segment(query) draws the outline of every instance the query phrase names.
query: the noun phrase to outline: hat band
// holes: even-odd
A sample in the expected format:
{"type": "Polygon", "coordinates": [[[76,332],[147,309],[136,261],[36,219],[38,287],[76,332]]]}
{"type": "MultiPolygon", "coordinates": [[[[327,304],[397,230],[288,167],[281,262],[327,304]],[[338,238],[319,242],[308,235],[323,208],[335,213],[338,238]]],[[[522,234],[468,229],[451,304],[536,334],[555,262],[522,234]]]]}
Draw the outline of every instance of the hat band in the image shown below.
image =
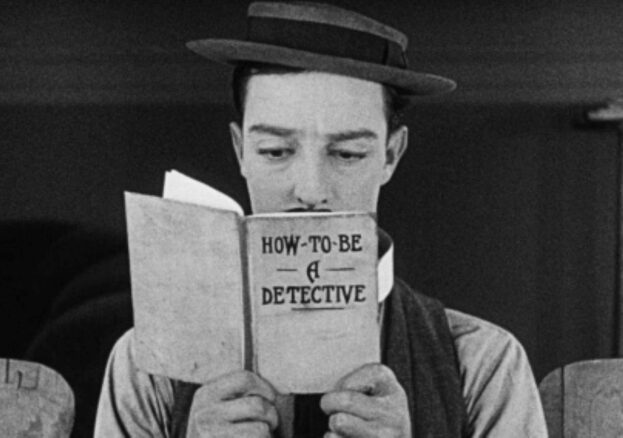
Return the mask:
{"type": "Polygon", "coordinates": [[[259,43],[274,45],[336,57],[349,58],[365,62],[385,65],[404,69],[407,68],[406,58],[399,43],[365,32],[321,23],[262,17],[248,17],[247,40],[259,43]]]}

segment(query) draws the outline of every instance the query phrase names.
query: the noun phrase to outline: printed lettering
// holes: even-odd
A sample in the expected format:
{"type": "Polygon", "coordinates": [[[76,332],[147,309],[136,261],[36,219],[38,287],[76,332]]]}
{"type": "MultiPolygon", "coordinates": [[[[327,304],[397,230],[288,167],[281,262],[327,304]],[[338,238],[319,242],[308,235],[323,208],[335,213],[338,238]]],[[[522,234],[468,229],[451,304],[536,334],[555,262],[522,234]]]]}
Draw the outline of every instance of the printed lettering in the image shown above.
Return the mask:
{"type": "Polygon", "coordinates": [[[286,254],[296,256],[298,248],[300,237],[300,235],[291,235],[289,236],[284,236],[285,245],[286,249],[286,254]]]}
{"type": "Polygon", "coordinates": [[[307,268],[307,274],[308,280],[312,283],[316,282],[314,281],[319,278],[319,269],[318,265],[320,260],[317,260],[310,263],[307,268]]]}
{"type": "Polygon", "coordinates": [[[309,286],[304,286],[302,287],[301,288],[301,295],[300,300],[301,304],[308,304],[310,303],[310,299],[309,294],[310,290],[309,286]]]}
{"type": "Polygon", "coordinates": [[[324,289],[326,293],[325,303],[332,303],[331,296],[331,292],[335,290],[335,286],[333,285],[326,285],[325,287],[324,285],[324,289]]]}
{"type": "Polygon", "coordinates": [[[361,240],[361,234],[354,234],[350,235],[346,234],[338,234],[339,250],[341,252],[358,252],[362,251],[361,240]]]}
{"type": "Polygon", "coordinates": [[[284,289],[284,288],[280,286],[276,286],[275,288],[274,286],[274,303],[277,304],[284,304],[285,302],[283,295],[284,289]]]}
{"type": "Polygon", "coordinates": [[[339,245],[339,251],[341,252],[345,252],[350,251],[351,246],[349,236],[345,234],[340,234],[338,235],[339,245]]]}
{"type": "Polygon", "coordinates": [[[361,284],[341,284],[337,285],[333,284],[315,286],[309,285],[292,285],[284,286],[262,287],[262,305],[281,305],[285,304],[296,305],[323,305],[327,304],[340,305],[353,305],[357,303],[362,303],[366,301],[365,289],[365,285],[361,284]]]}
{"type": "Polygon", "coordinates": [[[355,286],[355,302],[365,302],[366,298],[367,297],[361,295],[363,294],[365,287],[366,286],[359,284],[355,286]]]}
{"type": "Polygon", "coordinates": [[[308,240],[312,245],[312,252],[317,253],[317,252],[330,253],[332,248],[332,242],[330,237],[325,235],[309,235],[308,240]]]}
{"type": "Polygon", "coordinates": [[[362,251],[361,240],[362,235],[360,234],[353,234],[351,237],[351,248],[353,252],[358,252],[362,251]]]}
{"type": "Polygon", "coordinates": [[[301,235],[285,235],[283,236],[278,236],[274,237],[270,236],[262,236],[262,254],[283,254],[296,256],[301,235]]]}
{"type": "Polygon", "coordinates": [[[321,297],[316,295],[317,292],[321,292],[322,290],[322,288],[317,286],[318,287],[314,287],[311,293],[311,299],[314,304],[317,304],[322,303],[322,299],[321,297]]]}

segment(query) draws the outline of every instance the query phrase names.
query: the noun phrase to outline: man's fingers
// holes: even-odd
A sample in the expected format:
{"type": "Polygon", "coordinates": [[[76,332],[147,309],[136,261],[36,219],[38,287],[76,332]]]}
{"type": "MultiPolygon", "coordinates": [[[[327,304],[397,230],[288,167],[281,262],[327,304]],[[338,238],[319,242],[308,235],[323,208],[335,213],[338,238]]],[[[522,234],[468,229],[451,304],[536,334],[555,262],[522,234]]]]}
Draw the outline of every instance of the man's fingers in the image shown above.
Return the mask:
{"type": "Polygon", "coordinates": [[[223,419],[232,422],[241,422],[245,421],[254,422],[263,422],[267,424],[270,430],[275,430],[278,425],[278,414],[274,405],[259,396],[248,396],[232,400],[221,404],[223,412],[223,419]]]}
{"type": "Polygon", "coordinates": [[[366,364],[356,369],[339,380],[336,386],[336,390],[346,390],[355,391],[370,395],[383,395],[391,393],[400,387],[400,386],[393,372],[387,366],[380,364],[366,364]]]}
{"type": "Polygon", "coordinates": [[[208,382],[197,390],[195,394],[195,399],[208,400],[229,400],[241,397],[247,395],[256,395],[274,403],[276,397],[275,390],[264,380],[252,372],[242,370],[229,373],[216,378],[208,382]]]}
{"type": "Polygon", "coordinates": [[[261,422],[266,424],[269,430],[275,430],[278,425],[278,414],[276,408],[269,402],[258,396],[245,396],[232,400],[219,402],[208,404],[197,409],[196,413],[197,423],[202,427],[211,427],[226,424],[249,422],[261,422]]]}
{"type": "Polygon", "coordinates": [[[321,408],[328,416],[338,412],[343,412],[357,416],[365,420],[372,420],[380,415],[378,402],[367,395],[351,390],[344,390],[325,394],[321,399],[320,404],[321,408]]]}
{"type": "Polygon", "coordinates": [[[230,436],[241,437],[258,437],[271,438],[271,432],[266,423],[260,422],[246,422],[248,423],[233,424],[231,430],[233,434],[230,436]]]}
{"type": "Polygon", "coordinates": [[[329,421],[329,426],[330,432],[336,433],[339,437],[348,438],[363,438],[375,436],[374,429],[370,423],[356,416],[344,413],[337,413],[330,416],[329,421]]]}
{"type": "Polygon", "coordinates": [[[325,438],[347,438],[354,437],[361,438],[385,436],[410,436],[410,423],[407,397],[405,393],[393,372],[386,366],[379,364],[367,364],[355,370],[342,378],[336,385],[336,389],[324,395],[321,400],[321,407],[329,416],[329,430],[337,436],[329,435],[325,438]]]}
{"type": "Polygon", "coordinates": [[[245,371],[237,371],[219,377],[208,382],[195,391],[189,418],[189,436],[196,437],[201,436],[270,437],[271,431],[276,429],[278,425],[278,414],[274,405],[276,394],[273,388],[265,381],[255,374],[245,371]]]}
{"type": "Polygon", "coordinates": [[[271,438],[271,432],[267,424],[262,422],[248,422],[246,423],[223,425],[211,428],[208,432],[208,436],[221,437],[219,436],[236,437],[246,437],[271,438]]]}

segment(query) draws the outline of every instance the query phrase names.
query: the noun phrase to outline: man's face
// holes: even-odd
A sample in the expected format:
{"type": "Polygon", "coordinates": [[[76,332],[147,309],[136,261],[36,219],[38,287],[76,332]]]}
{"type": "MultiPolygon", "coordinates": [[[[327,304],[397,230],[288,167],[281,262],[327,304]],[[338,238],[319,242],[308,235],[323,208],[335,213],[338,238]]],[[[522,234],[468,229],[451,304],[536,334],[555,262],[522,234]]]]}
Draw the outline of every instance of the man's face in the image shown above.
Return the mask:
{"type": "Polygon", "coordinates": [[[382,86],[376,83],[338,75],[316,72],[287,74],[263,74],[251,76],[248,85],[242,129],[235,122],[230,125],[234,146],[238,157],[242,175],[246,180],[254,214],[298,210],[359,211],[376,212],[380,187],[389,180],[406,146],[407,132],[404,126],[388,137],[382,86]]]}

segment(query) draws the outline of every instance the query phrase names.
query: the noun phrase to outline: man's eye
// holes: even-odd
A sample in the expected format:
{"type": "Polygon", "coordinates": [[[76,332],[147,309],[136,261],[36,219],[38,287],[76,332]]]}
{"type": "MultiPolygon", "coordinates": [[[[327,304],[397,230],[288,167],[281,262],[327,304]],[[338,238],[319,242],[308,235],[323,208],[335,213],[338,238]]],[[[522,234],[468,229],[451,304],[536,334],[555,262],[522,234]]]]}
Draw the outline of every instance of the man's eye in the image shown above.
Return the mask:
{"type": "Polygon", "coordinates": [[[334,156],[342,161],[349,162],[355,162],[364,158],[365,157],[365,153],[358,152],[344,151],[333,151],[332,154],[334,156]]]}
{"type": "Polygon", "coordinates": [[[293,150],[286,148],[275,148],[271,149],[265,149],[259,150],[259,154],[271,160],[277,160],[286,158],[293,154],[293,150]]]}

